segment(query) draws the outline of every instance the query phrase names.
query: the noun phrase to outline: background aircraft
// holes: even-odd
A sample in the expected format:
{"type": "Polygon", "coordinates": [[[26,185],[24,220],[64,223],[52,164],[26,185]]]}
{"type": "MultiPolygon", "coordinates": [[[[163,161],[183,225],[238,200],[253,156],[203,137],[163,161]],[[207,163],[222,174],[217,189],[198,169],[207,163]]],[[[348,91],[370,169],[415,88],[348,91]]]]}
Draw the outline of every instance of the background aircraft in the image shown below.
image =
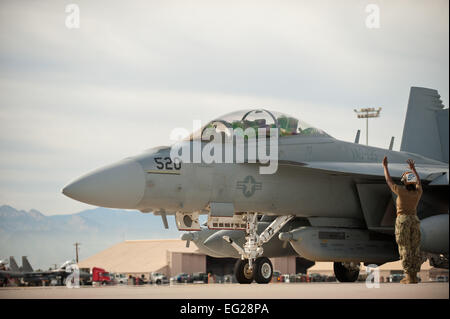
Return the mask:
{"type": "MultiPolygon", "coordinates": [[[[43,281],[49,281],[53,279],[60,279],[61,283],[72,273],[66,271],[66,267],[76,262],[72,261],[67,261],[62,264],[59,268],[53,270],[43,271],[34,271],[26,256],[22,256],[22,267],[18,267],[14,257],[11,256],[8,264],[8,260],[4,260],[0,262],[0,280],[3,285],[7,285],[10,279],[20,279],[24,282],[28,284],[32,284],[39,283],[39,284],[43,281]]],[[[80,272],[80,280],[88,280],[89,275],[84,272],[80,272]]]]}
{"type": "MultiPolygon", "coordinates": [[[[264,245],[277,235],[280,240],[288,241],[297,254],[312,261],[333,261],[336,278],[340,281],[353,281],[357,279],[361,262],[378,265],[398,259],[394,235],[395,211],[395,198],[385,183],[381,162],[384,156],[388,156],[391,176],[398,184],[403,171],[407,169],[406,159],[414,159],[423,184],[423,195],[418,208],[418,215],[421,220],[422,238],[421,247],[435,266],[448,266],[448,159],[449,155],[448,130],[449,112],[444,107],[436,90],[412,87],[410,95],[400,152],[336,140],[323,131],[289,115],[261,109],[231,113],[212,121],[177,146],[188,144],[188,150],[194,150],[205,129],[213,127],[221,134],[231,128],[277,128],[279,133],[278,146],[278,169],[275,174],[259,174],[260,158],[253,158],[247,152],[244,163],[181,163],[170,157],[170,147],[159,147],[99,169],[81,177],[63,189],[65,195],[86,203],[105,207],[135,209],[160,215],[167,226],[166,214],[174,214],[179,230],[200,230],[198,214],[208,214],[208,229],[246,230],[244,244],[228,235],[221,236],[241,257],[234,270],[239,283],[266,283],[271,280],[273,269],[271,262],[264,254],[264,245]],[[258,233],[258,214],[276,217],[262,232],[258,233]],[[300,223],[297,227],[286,230],[290,223],[300,223]]],[[[201,139],[201,150],[205,149],[211,141],[201,139]]],[[[234,150],[242,145],[232,144],[234,150]]]]}
{"type": "Polygon", "coordinates": [[[6,285],[9,279],[18,279],[27,277],[31,278],[33,276],[34,272],[31,266],[28,261],[27,257],[25,256],[22,257],[22,267],[18,266],[13,256],[9,257],[9,263],[6,259],[0,262],[0,279],[2,283],[6,285]]]}

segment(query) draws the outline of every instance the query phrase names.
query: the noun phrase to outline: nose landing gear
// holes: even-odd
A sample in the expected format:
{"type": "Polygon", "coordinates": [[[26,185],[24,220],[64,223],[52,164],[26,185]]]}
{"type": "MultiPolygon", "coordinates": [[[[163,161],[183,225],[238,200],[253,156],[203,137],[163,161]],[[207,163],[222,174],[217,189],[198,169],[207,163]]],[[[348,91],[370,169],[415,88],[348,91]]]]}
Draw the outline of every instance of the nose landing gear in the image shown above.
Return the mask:
{"type": "Polygon", "coordinates": [[[273,272],[273,267],[271,262],[269,258],[265,257],[258,257],[253,264],[252,270],[250,268],[248,259],[240,259],[236,262],[234,270],[237,281],[242,284],[250,284],[254,280],[258,283],[262,284],[266,284],[270,282],[272,278],[273,272]]]}
{"type": "Polygon", "coordinates": [[[247,223],[246,230],[246,242],[242,248],[236,243],[231,240],[228,236],[224,236],[223,239],[232,245],[237,250],[241,257],[241,259],[237,261],[234,270],[237,281],[242,284],[250,284],[254,279],[257,283],[266,284],[272,280],[273,268],[271,261],[266,257],[262,257],[263,251],[262,245],[269,241],[285,224],[293,218],[293,216],[278,216],[259,236],[257,233],[257,213],[246,213],[246,219],[247,223]]]}
{"type": "Polygon", "coordinates": [[[271,262],[269,258],[265,257],[260,257],[255,260],[254,274],[254,278],[257,283],[266,284],[270,282],[272,278],[273,272],[273,267],[271,262]]]}
{"type": "Polygon", "coordinates": [[[236,262],[235,266],[234,271],[237,281],[241,284],[250,284],[253,280],[253,271],[254,270],[250,269],[249,264],[247,259],[240,259],[236,262]]]}

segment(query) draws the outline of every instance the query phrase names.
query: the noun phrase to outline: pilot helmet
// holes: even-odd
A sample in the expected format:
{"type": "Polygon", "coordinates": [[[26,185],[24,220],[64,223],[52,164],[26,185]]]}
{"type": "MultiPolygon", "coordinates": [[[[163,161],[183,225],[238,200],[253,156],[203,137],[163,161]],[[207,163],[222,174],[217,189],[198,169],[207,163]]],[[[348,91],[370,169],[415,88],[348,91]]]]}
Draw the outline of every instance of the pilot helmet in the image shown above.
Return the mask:
{"type": "Polygon", "coordinates": [[[406,185],[416,184],[417,182],[417,178],[415,174],[410,171],[407,171],[402,174],[402,176],[401,181],[406,185]]]}

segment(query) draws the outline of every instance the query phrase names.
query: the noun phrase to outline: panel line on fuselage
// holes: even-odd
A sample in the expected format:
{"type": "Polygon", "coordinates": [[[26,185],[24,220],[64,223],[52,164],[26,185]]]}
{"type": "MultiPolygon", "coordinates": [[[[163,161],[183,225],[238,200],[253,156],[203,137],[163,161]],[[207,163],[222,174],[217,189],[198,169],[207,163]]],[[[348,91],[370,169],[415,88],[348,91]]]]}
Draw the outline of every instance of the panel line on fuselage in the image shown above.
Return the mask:
{"type": "Polygon", "coordinates": [[[146,172],[149,174],[165,174],[180,175],[180,172],[176,171],[164,170],[147,170],[146,172]]]}

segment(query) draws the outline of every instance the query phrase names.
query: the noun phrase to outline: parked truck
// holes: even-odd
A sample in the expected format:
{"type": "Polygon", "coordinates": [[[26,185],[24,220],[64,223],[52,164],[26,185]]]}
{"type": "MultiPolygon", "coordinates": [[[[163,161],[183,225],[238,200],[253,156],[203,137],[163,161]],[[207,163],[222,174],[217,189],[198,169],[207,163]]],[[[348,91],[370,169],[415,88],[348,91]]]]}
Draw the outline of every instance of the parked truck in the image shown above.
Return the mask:
{"type": "Polygon", "coordinates": [[[112,279],[109,273],[107,272],[103,269],[98,267],[94,267],[92,270],[92,282],[97,283],[99,283],[103,285],[110,284],[112,283],[112,279]]]}
{"type": "Polygon", "coordinates": [[[115,284],[127,284],[128,282],[128,278],[125,274],[113,273],[115,274],[110,274],[111,279],[112,279],[115,284]]]}
{"type": "Polygon", "coordinates": [[[161,284],[168,284],[169,282],[168,278],[163,274],[161,273],[156,272],[152,272],[150,275],[150,279],[149,283],[154,284],[160,285],[161,284]]]}

